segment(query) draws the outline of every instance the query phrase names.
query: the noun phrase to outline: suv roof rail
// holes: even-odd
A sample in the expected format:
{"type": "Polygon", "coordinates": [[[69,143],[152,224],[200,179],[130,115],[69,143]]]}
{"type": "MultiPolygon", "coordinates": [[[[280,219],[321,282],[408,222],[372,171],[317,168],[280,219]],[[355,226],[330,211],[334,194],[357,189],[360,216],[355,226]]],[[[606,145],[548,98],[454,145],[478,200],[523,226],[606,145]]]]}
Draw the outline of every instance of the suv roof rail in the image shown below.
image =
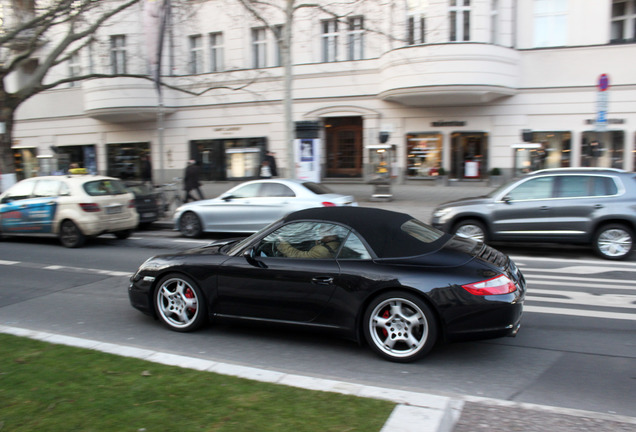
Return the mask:
{"type": "Polygon", "coordinates": [[[626,170],[614,168],[594,167],[566,167],[562,168],[551,168],[534,171],[528,174],[548,173],[550,172],[561,171],[608,171],[612,172],[623,173],[627,172],[626,170]]]}

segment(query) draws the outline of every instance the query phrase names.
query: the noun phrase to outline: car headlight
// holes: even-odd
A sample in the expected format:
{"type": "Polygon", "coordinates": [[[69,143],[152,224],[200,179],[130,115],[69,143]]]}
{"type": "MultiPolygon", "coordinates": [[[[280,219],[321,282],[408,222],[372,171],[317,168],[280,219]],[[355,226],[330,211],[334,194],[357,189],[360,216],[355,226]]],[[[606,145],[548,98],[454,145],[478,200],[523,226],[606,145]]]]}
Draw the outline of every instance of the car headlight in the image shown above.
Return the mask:
{"type": "Polygon", "coordinates": [[[450,208],[445,208],[441,209],[436,209],[433,213],[433,218],[437,220],[438,220],[439,223],[443,223],[447,221],[450,216],[452,209],[450,208]]]}

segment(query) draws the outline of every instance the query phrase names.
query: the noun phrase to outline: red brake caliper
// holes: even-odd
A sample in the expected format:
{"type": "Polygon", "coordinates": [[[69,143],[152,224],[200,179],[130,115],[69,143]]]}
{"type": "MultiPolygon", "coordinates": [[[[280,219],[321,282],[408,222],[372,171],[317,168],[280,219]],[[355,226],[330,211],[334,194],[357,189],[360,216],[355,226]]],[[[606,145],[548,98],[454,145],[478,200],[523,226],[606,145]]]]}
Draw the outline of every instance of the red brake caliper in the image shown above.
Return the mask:
{"type": "MultiPolygon", "coordinates": [[[[186,298],[190,299],[195,298],[194,294],[191,288],[187,288],[184,294],[186,298]]],[[[188,311],[193,314],[196,312],[196,308],[188,308],[188,311]]]]}
{"type": "MultiPolygon", "coordinates": [[[[385,310],[383,314],[382,315],[383,318],[387,319],[390,317],[390,313],[389,310],[385,310]]],[[[387,337],[388,335],[388,331],[384,328],[383,327],[382,332],[384,337],[387,337]]]]}

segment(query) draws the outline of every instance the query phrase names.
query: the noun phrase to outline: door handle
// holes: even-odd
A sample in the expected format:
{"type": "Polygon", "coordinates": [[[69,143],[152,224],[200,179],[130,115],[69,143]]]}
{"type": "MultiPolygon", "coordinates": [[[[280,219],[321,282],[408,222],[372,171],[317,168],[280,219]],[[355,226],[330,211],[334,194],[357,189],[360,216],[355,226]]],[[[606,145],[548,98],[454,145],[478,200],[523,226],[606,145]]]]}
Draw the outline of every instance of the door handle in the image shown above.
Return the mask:
{"type": "Polygon", "coordinates": [[[596,209],[600,209],[604,207],[602,204],[597,204],[593,207],[596,209]]]}
{"type": "Polygon", "coordinates": [[[324,277],[316,277],[312,278],[311,282],[315,284],[322,285],[332,285],[333,283],[334,278],[332,277],[328,277],[322,276],[324,277]]]}
{"type": "Polygon", "coordinates": [[[544,211],[546,210],[550,210],[550,207],[548,206],[542,206],[541,205],[540,210],[544,211]]]}

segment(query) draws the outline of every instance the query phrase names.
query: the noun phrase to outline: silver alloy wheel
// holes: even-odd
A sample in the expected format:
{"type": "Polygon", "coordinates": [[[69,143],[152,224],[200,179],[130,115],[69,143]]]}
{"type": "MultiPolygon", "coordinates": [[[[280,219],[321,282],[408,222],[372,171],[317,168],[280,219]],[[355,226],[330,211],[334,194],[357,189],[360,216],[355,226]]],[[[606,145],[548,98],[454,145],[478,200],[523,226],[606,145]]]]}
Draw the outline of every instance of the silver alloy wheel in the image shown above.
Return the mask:
{"type": "Polygon", "coordinates": [[[477,241],[484,242],[485,236],[484,230],[481,226],[474,224],[469,223],[462,225],[456,230],[455,234],[462,237],[470,238],[477,241]]]}
{"type": "Polygon", "coordinates": [[[379,350],[389,357],[398,359],[415,356],[425,345],[429,337],[429,323],[423,310],[416,304],[404,298],[393,297],[382,301],[374,308],[369,317],[367,325],[373,343],[379,350]]]}
{"type": "Polygon", "coordinates": [[[597,247],[600,253],[606,257],[617,258],[627,255],[632,249],[633,242],[631,234],[627,231],[618,227],[604,230],[599,235],[597,239],[597,247]]]}
{"type": "Polygon", "coordinates": [[[177,329],[186,330],[195,327],[200,313],[199,300],[197,292],[191,284],[182,278],[176,277],[172,277],[162,282],[155,294],[155,300],[157,311],[162,321],[172,328],[177,329]]]}
{"type": "Polygon", "coordinates": [[[187,237],[196,237],[200,236],[202,232],[202,228],[201,223],[199,217],[195,213],[191,212],[187,212],[182,215],[180,222],[180,230],[183,235],[187,237]]]}

